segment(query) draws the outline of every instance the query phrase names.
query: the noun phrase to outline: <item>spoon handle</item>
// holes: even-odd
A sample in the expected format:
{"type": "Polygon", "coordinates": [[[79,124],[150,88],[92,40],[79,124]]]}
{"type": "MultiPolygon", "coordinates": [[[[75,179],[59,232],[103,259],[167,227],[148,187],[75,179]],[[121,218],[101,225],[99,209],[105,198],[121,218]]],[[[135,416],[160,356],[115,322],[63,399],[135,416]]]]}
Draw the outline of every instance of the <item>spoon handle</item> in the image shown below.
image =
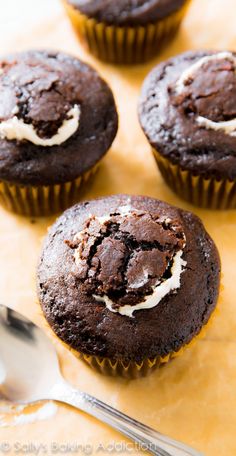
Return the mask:
{"type": "Polygon", "coordinates": [[[48,399],[52,399],[58,401],[71,405],[95,417],[101,421],[107,424],[125,436],[134,441],[137,445],[136,450],[145,450],[154,455],[159,456],[203,456],[203,454],[177,441],[170,438],[131,418],[108,405],[93,397],[76,389],[62,380],[55,384],[51,390],[48,399]]]}

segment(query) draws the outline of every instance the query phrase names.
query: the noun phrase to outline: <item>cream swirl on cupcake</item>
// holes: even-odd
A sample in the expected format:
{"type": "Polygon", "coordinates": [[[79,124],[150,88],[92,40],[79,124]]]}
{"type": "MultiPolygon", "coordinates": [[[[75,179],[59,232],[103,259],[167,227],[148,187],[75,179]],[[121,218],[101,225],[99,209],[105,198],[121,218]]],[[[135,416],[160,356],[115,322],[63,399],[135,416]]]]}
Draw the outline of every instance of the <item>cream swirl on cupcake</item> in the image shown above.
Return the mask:
{"type": "MultiPolygon", "coordinates": [[[[73,81],[71,88],[67,86],[68,77],[63,74],[60,61],[60,55],[57,62],[57,57],[52,54],[50,56],[39,52],[32,53],[32,61],[30,62],[30,54],[22,54],[22,59],[17,55],[11,57],[12,62],[3,59],[0,64],[0,139],[11,141],[15,140],[18,142],[27,141],[36,146],[51,147],[56,145],[60,145],[66,141],[78,131],[81,114],[81,104],[79,94],[73,94],[73,81]]],[[[69,65],[73,64],[71,59],[69,65]]]]}
{"type": "Polygon", "coordinates": [[[97,217],[92,215],[86,220],[84,229],[76,234],[72,242],[67,242],[74,251],[74,257],[76,266],[75,272],[81,280],[88,280],[93,291],[92,296],[98,302],[102,302],[111,311],[131,318],[134,311],[153,308],[158,305],[161,300],[170,293],[176,291],[181,285],[181,276],[187,263],[183,258],[183,252],[186,242],[184,233],[179,223],[171,219],[152,215],[147,212],[134,210],[129,204],[118,208],[116,212],[97,217]]]}
{"type": "MultiPolygon", "coordinates": [[[[236,57],[230,52],[226,51],[224,52],[220,52],[216,54],[204,56],[185,69],[177,81],[175,85],[176,94],[180,96],[182,95],[191,98],[191,90],[192,86],[197,79],[200,78],[200,83],[204,75],[203,69],[207,66],[208,70],[216,73],[215,81],[219,80],[219,74],[222,73],[221,80],[224,83],[224,76],[223,72],[232,72],[231,85],[236,85],[236,57]],[[231,68],[227,67],[224,62],[229,62],[232,66],[231,68]]],[[[224,117],[224,112],[222,111],[220,116],[222,120],[218,120],[220,114],[216,115],[217,119],[215,120],[203,115],[197,115],[195,119],[199,126],[217,131],[224,131],[225,134],[232,136],[236,136],[236,117],[225,120],[224,117]]],[[[199,100],[201,97],[200,90],[198,96],[195,92],[195,101],[199,96],[199,100]]],[[[217,107],[212,109],[213,117],[214,117],[217,109],[217,107]]],[[[212,91],[212,96],[217,95],[217,92],[214,88],[215,92],[212,91]]],[[[214,96],[213,99],[209,99],[210,106],[214,101],[214,96]]],[[[221,92],[226,88],[222,83],[221,92]]],[[[201,84],[199,84],[198,89],[200,89],[201,84]]],[[[209,92],[211,87],[209,83],[209,92]]]]}
{"type": "MultiPolygon", "coordinates": [[[[36,145],[47,147],[61,144],[71,137],[77,130],[79,126],[80,111],[80,107],[76,104],[66,113],[66,117],[63,121],[57,132],[52,137],[48,138],[41,138],[32,124],[26,123],[16,115],[4,121],[0,122],[0,137],[10,140],[17,140],[19,141],[26,140],[36,145]]],[[[18,112],[17,106],[14,110],[14,114],[18,112]]]]}

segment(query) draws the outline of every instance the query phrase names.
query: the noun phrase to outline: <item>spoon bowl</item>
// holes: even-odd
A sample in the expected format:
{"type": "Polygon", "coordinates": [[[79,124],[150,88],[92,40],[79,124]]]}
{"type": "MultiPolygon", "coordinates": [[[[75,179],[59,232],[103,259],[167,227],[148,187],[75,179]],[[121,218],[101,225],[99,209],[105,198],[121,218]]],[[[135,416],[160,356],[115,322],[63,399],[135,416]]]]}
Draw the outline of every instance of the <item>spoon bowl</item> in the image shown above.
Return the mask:
{"type": "Polygon", "coordinates": [[[25,317],[11,308],[0,305],[0,392],[4,398],[11,402],[27,404],[38,401],[47,400],[54,400],[68,404],[93,416],[110,426],[138,444],[143,448],[142,444],[152,454],[158,456],[202,456],[199,452],[182,443],[163,435],[147,426],[133,419],[95,398],[74,388],[63,379],[59,367],[57,355],[53,345],[41,329],[25,317]]]}
{"type": "Polygon", "coordinates": [[[53,345],[43,331],[33,323],[22,315],[10,308],[0,305],[0,390],[3,396],[8,400],[15,402],[25,403],[34,402],[41,399],[55,383],[58,379],[60,375],[58,360],[56,352],[53,345]]]}

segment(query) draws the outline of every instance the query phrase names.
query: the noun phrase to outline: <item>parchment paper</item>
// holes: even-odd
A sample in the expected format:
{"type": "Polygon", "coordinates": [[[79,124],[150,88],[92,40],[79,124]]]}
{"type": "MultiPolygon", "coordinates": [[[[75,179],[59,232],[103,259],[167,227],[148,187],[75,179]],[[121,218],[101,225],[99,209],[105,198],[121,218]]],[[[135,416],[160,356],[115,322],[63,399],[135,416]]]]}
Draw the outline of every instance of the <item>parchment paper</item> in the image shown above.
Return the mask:
{"type": "MultiPolygon", "coordinates": [[[[110,66],[97,61],[87,54],[79,45],[59,0],[43,0],[39,2],[30,0],[0,0],[0,52],[4,53],[31,48],[45,48],[60,49],[74,54],[91,63],[110,84],[114,92],[120,116],[119,134],[111,150],[105,159],[86,198],[121,192],[150,195],[194,211],[201,217],[219,249],[222,260],[224,288],[216,316],[204,339],[198,342],[181,356],[148,378],[132,381],[104,377],[92,371],[55,341],[65,377],[75,385],[164,433],[186,442],[204,452],[208,456],[236,456],[236,301],[236,276],[235,267],[236,245],[236,211],[222,212],[212,212],[191,207],[175,196],[163,182],[156,167],[146,140],[138,124],[136,109],[141,84],[145,76],[155,63],[184,50],[203,48],[236,49],[236,30],[235,26],[236,0],[194,0],[181,30],[176,38],[157,59],[146,65],[128,68],[110,66]]],[[[0,209],[0,301],[23,312],[48,331],[38,305],[35,290],[35,269],[42,239],[55,217],[33,220],[16,216],[0,209]]],[[[33,447],[21,447],[30,444],[41,445],[39,454],[69,454],[109,454],[109,448],[103,450],[101,445],[105,446],[112,442],[128,442],[104,425],[82,413],[60,405],[55,415],[44,420],[12,427],[0,428],[0,455],[3,448],[1,444],[5,440],[8,444],[8,454],[26,454],[33,454],[33,447]],[[73,443],[81,446],[77,453],[69,451],[73,443]],[[51,447],[52,443],[68,445],[56,451],[56,446],[51,447]],[[83,447],[87,443],[91,446],[83,447]]],[[[127,448],[112,454],[132,454],[127,448]]]]}

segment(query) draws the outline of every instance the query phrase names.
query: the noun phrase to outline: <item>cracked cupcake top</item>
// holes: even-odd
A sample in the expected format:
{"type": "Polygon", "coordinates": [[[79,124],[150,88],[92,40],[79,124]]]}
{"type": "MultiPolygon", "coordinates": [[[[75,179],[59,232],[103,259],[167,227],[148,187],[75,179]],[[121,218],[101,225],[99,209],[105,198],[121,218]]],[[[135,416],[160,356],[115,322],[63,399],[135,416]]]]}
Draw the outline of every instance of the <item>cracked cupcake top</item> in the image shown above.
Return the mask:
{"type": "Polygon", "coordinates": [[[58,336],[72,347],[84,353],[115,358],[121,356],[127,359],[141,359],[159,354],[163,355],[177,349],[192,338],[206,321],[215,305],[218,293],[220,265],[217,250],[200,221],[195,215],[149,197],[117,195],[78,204],[66,211],[51,228],[45,241],[38,268],[38,292],[43,311],[49,323],[58,336]]]}
{"type": "Polygon", "coordinates": [[[73,57],[63,54],[44,51],[31,51],[4,57],[0,62],[0,179],[23,183],[47,184],[72,180],[94,164],[108,149],[115,135],[117,128],[117,115],[112,94],[107,85],[92,68],[73,57]]]}
{"type": "Polygon", "coordinates": [[[144,85],[140,107],[140,120],[145,133],[153,146],[166,157],[186,168],[208,175],[213,173],[219,177],[236,178],[236,54],[226,51],[224,52],[189,52],[176,57],[156,67],[148,77],[144,85]]]}
{"type": "Polygon", "coordinates": [[[126,25],[144,25],[150,22],[154,22],[165,17],[181,8],[188,0],[121,0],[117,1],[113,0],[67,0],[70,4],[76,8],[82,13],[89,17],[93,18],[100,22],[104,22],[109,24],[126,25]]]}
{"type": "MultiPolygon", "coordinates": [[[[79,123],[79,99],[71,93],[70,87],[63,78],[63,67],[59,59],[51,56],[46,56],[38,52],[33,55],[29,58],[23,56],[19,58],[0,61],[0,136],[7,139],[28,140],[35,144],[44,145],[43,139],[51,139],[56,136],[58,132],[66,122],[67,126],[71,119],[75,118],[76,121],[73,130],[69,132],[68,138],[78,129],[79,123]],[[31,139],[23,134],[21,138],[17,129],[23,125],[30,127],[38,138],[31,139]]],[[[53,141],[50,145],[61,144],[67,137],[57,141],[53,141]]],[[[48,145],[47,140],[45,144],[48,145]]]]}
{"type": "Polygon", "coordinates": [[[86,220],[84,229],[75,235],[72,241],[67,239],[67,243],[74,251],[74,255],[78,277],[83,282],[83,286],[97,301],[104,302],[109,310],[132,317],[133,311],[153,307],[159,303],[162,296],[162,285],[166,287],[164,295],[179,287],[182,268],[186,263],[181,258],[185,244],[185,236],[181,224],[177,221],[162,217],[157,213],[151,214],[145,211],[138,211],[127,205],[119,207],[116,212],[101,217],[91,216],[86,220]],[[173,266],[177,260],[181,264],[176,276],[177,281],[168,287],[166,283],[173,277],[173,266]]]}

